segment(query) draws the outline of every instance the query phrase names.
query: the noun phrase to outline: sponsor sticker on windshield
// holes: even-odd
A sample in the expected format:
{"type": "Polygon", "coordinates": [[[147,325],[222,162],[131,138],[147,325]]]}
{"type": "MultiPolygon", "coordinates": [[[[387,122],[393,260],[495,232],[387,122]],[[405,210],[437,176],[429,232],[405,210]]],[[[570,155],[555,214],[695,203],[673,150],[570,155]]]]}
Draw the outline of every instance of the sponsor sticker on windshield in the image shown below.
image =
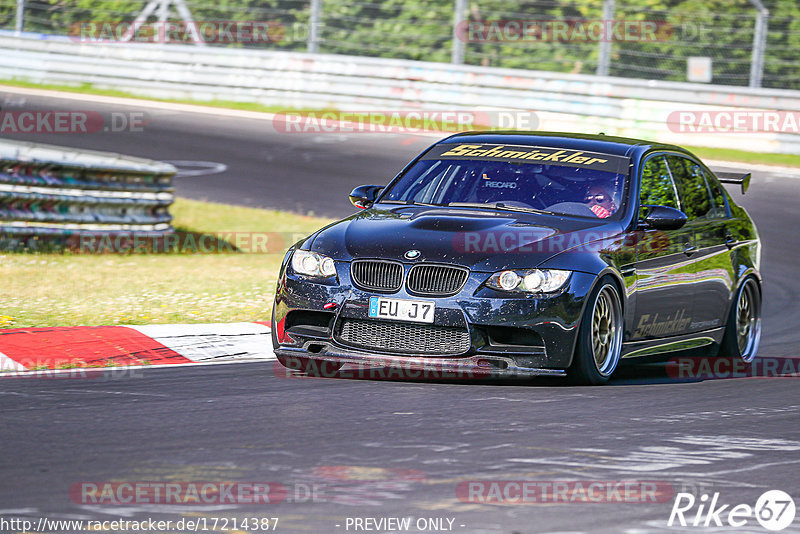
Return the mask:
{"type": "Polygon", "coordinates": [[[625,174],[629,164],[629,158],[620,156],[569,149],[561,149],[550,147],[486,144],[443,144],[434,146],[423,156],[422,160],[441,159],[500,161],[556,165],[574,167],[625,174]]]}

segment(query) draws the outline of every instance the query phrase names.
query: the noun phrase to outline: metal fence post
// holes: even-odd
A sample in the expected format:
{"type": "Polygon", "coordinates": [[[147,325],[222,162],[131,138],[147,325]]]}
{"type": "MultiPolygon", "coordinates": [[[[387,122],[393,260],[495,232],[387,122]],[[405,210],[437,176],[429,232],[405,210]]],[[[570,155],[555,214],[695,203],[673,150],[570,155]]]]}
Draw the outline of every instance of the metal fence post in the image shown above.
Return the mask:
{"type": "Polygon", "coordinates": [[[25,4],[25,0],[17,0],[16,7],[16,13],[15,32],[17,35],[21,34],[24,28],[24,20],[25,4]]]}
{"type": "Polygon", "coordinates": [[[308,53],[319,53],[319,28],[322,12],[322,0],[311,0],[310,4],[309,25],[309,34],[307,48],[308,53]]]}
{"type": "MultiPolygon", "coordinates": [[[[598,45],[598,62],[596,72],[597,76],[609,76],[611,49],[612,42],[609,35],[603,35],[598,45]]],[[[609,25],[614,18],[615,6],[615,0],[604,0],[602,11],[602,19],[604,23],[604,27],[609,27],[609,25]]]]}
{"type": "Polygon", "coordinates": [[[191,12],[183,0],[150,0],[140,13],[137,16],[126,32],[120,37],[120,41],[126,42],[136,38],[136,33],[142,25],[146,23],[149,17],[155,13],[158,18],[158,34],[157,38],[159,42],[167,42],[167,33],[166,22],[169,20],[171,4],[173,4],[178,14],[186,25],[186,29],[195,45],[205,45],[204,41],[200,35],[198,27],[193,18],[191,12]]]}
{"type": "Polygon", "coordinates": [[[762,83],[764,63],[764,57],[766,50],[766,46],[769,10],[758,0],[750,0],[758,11],[756,17],[754,31],[749,87],[761,87],[762,83]]]}
{"type": "Polygon", "coordinates": [[[453,25],[451,63],[456,64],[463,64],[465,55],[465,43],[466,34],[459,36],[459,25],[466,22],[467,4],[469,0],[455,0],[453,25]]]}

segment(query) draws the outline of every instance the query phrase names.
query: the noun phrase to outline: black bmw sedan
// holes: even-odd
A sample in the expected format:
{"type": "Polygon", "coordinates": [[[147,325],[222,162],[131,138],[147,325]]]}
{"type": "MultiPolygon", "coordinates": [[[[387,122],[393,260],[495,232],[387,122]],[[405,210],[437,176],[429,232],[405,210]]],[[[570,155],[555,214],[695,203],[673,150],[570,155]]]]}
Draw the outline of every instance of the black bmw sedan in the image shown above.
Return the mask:
{"type": "Polygon", "coordinates": [[[622,362],[691,350],[712,356],[720,354],[751,362],[758,349],[761,332],[761,247],[755,224],[722,186],[721,181],[749,187],[749,176],[717,176],[694,155],[680,147],[610,136],[533,132],[460,133],[435,143],[406,166],[388,185],[358,186],[349,197],[360,212],[322,229],[291,247],[282,263],[273,310],[272,333],[276,356],[287,367],[307,371],[322,365],[335,370],[346,364],[469,371],[482,376],[568,376],[582,384],[605,384],[622,362]]]}

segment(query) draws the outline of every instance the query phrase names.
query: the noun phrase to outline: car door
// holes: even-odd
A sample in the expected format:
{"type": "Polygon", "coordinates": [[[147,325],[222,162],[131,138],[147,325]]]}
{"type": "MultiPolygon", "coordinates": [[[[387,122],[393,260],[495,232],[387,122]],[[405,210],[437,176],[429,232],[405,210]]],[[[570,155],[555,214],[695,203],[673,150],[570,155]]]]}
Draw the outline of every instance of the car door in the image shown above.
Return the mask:
{"type": "MultiPolygon", "coordinates": [[[[636,290],[634,319],[631,331],[631,341],[669,337],[688,333],[693,313],[692,283],[694,279],[694,261],[690,256],[695,246],[693,229],[685,228],[667,231],[650,229],[642,229],[638,232],[636,250],[636,290]]],[[[648,157],[642,166],[640,177],[639,220],[643,220],[650,205],[658,205],[681,209],[679,197],[664,154],[656,154],[648,157]]]]}
{"type": "Polygon", "coordinates": [[[668,155],[667,160],[678,190],[681,203],[688,218],[687,228],[693,229],[697,249],[693,256],[695,263],[695,274],[693,315],[690,327],[692,332],[698,332],[723,326],[728,309],[733,284],[736,277],[730,257],[732,241],[728,226],[730,219],[729,210],[721,184],[697,162],[689,158],[678,155],[668,155]]]}

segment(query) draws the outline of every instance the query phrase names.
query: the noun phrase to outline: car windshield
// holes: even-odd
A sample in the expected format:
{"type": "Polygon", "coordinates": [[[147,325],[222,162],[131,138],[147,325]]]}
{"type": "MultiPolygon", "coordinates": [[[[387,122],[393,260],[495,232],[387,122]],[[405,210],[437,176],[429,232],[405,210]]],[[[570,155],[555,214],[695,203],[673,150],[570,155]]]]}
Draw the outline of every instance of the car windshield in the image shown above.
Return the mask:
{"type": "Polygon", "coordinates": [[[610,155],[527,146],[523,147],[511,147],[503,145],[436,145],[392,184],[380,198],[380,202],[444,206],[489,207],[508,210],[542,212],[600,218],[614,217],[621,207],[627,181],[628,158],[610,155]],[[465,146],[470,149],[458,149],[465,146]]]}

